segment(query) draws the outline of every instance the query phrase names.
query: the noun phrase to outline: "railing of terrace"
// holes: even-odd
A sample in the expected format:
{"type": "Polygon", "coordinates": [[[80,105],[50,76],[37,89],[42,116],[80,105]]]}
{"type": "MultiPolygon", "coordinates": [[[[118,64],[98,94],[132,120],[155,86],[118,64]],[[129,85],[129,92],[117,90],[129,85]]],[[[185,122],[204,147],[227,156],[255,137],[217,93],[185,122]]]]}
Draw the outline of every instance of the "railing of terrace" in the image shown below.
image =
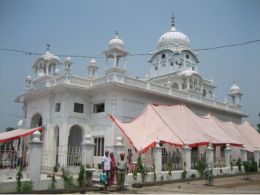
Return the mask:
{"type": "Polygon", "coordinates": [[[182,156],[180,152],[176,152],[174,151],[173,153],[169,152],[162,153],[162,171],[167,171],[169,165],[171,165],[173,171],[174,170],[182,170],[183,168],[183,161],[182,156]]]}

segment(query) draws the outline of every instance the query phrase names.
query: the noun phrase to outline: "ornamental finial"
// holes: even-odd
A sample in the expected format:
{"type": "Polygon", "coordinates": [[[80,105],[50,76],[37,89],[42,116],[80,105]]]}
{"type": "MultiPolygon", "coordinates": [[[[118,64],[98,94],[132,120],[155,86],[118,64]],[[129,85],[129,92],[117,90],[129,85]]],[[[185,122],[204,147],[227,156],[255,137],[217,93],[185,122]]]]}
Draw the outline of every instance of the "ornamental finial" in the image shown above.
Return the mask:
{"type": "Polygon", "coordinates": [[[118,34],[119,34],[118,30],[115,31],[116,38],[118,38],[118,34]]]}
{"type": "Polygon", "coordinates": [[[45,44],[47,45],[47,49],[45,50],[50,51],[50,44],[49,43],[45,44]]]}
{"type": "Polygon", "coordinates": [[[173,11],[172,13],[172,17],[171,15],[172,22],[171,26],[174,27],[175,25],[175,17],[173,11]]]}

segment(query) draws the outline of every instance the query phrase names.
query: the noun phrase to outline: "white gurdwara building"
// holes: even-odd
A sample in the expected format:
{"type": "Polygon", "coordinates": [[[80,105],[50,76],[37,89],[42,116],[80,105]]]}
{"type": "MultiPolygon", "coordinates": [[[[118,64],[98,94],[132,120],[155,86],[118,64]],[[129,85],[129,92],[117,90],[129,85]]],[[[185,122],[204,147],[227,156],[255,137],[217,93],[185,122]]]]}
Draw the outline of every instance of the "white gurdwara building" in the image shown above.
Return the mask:
{"type": "MultiPolygon", "coordinates": [[[[189,38],[184,34],[176,30],[173,17],[170,30],[162,35],[159,39],[156,49],[152,51],[150,61],[150,74],[143,79],[139,79],[128,76],[125,61],[128,53],[125,49],[123,40],[116,34],[115,38],[109,41],[107,50],[103,52],[106,58],[106,67],[104,76],[98,76],[99,65],[94,58],[90,60],[87,66],[88,76],[82,77],[73,75],[71,71],[73,66],[73,62],[70,56],[66,58],[64,63],[64,73],[60,72],[61,59],[48,50],[33,64],[34,76],[26,77],[26,93],[16,98],[16,101],[23,104],[24,113],[23,128],[31,128],[43,125],[45,129],[42,138],[44,142],[44,149],[55,151],[59,147],[69,147],[80,146],[85,135],[89,134],[93,137],[95,145],[94,156],[95,165],[100,162],[100,158],[104,153],[105,148],[113,150],[117,136],[122,136],[121,133],[108,117],[109,112],[122,121],[130,121],[136,118],[147,104],[155,103],[160,104],[175,104],[182,103],[186,105],[195,113],[199,115],[204,115],[210,112],[220,120],[229,121],[240,123],[243,116],[245,116],[241,111],[241,95],[240,88],[234,83],[229,92],[230,101],[226,100],[222,102],[217,101],[214,96],[214,90],[216,87],[212,79],[205,79],[199,73],[199,61],[196,53],[191,49],[189,38]]],[[[53,156],[53,164],[57,162],[62,165],[66,165],[67,161],[53,156]]]]}

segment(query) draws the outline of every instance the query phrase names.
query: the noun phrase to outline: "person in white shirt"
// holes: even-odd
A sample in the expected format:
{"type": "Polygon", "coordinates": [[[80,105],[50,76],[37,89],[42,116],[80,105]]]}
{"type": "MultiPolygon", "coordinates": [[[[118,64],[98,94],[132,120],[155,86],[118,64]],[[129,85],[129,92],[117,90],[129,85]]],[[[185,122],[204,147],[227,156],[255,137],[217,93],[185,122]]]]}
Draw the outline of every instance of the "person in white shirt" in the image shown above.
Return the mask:
{"type": "Polygon", "coordinates": [[[121,153],[120,154],[120,158],[117,162],[117,189],[119,190],[123,190],[124,188],[125,177],[127,173],[126,170],[127,172],[127,161],[125,159],[125,153],[123,152],[121,153]]]}
{"type": "Polygon", "coordinates": [[[104,186],[108,186],[109,184],[110,177],[111,163],[111,159],[109,155],[109,150],[108,152],[106,149],[105,154],[102,158],[102,165],[103,173],[106,173],[107,179],[106,185],[104,186]]]}

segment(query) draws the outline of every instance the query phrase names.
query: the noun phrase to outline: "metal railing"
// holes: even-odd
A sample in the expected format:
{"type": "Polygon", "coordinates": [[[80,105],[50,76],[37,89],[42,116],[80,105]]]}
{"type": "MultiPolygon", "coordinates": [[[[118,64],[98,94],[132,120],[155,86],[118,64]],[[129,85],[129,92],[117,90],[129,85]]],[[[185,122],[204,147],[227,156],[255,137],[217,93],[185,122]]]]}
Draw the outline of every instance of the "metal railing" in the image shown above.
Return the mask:
{"type": "Polygon", "coordinates": [[[218,158],[214,160],[213,164],[214,168],[218,168],[225,167],[225,158],[218,158]]]}
{"type": "Polygon", "coordinates": [[[191,169],[195,169],[198,162],[201,161],[205,163],[206,163],[206,154],[192,154],[191,157],[191,169]]]}
{"type": "Polygon", "coordinates": [[[27,152],[25,151],[17,151],[13,149],[1,149],[0,152],[0,169],[4,169],[8,168],[11,169],[15,169],[20,166],[25,167],[28,165],[27,152]]]}
{"type": "Polygon", "coordinates": [[[183,161],[181,153],[177,152],[179,153],[163,153],[162,156],[162,171],[167,171],[169,166],[173,167],[172,168],[172,170],[183,170],[183,161]]]}
{"type": "Polygon", "coordinates": [[[42,164],[41,168],[42,172],[50,172],[55,165],[57,166],[72,167],[77,167],[81,165],[82,159],[82,151],[81,146],[60,146],[56,149],[48,150],[44,150],[42,156],[42,164]]]}
{"type": "MultiPolygon", "coordinates": [[[[11,179],[15,179],[16,177],[16,175],[19,169],[19,167],[22,167],[23,168],[23,172],[25,172],[26,168],[28,165],[28,151],[26,150],[21,150],[17,151],[13,148],[7,147],[2,147],[0,150],[0,182],[3,181],[8,181],[11,179]]],[[[23,174],[25,179],[26,177],[27,179],[27,174],[23,174]]]]}

